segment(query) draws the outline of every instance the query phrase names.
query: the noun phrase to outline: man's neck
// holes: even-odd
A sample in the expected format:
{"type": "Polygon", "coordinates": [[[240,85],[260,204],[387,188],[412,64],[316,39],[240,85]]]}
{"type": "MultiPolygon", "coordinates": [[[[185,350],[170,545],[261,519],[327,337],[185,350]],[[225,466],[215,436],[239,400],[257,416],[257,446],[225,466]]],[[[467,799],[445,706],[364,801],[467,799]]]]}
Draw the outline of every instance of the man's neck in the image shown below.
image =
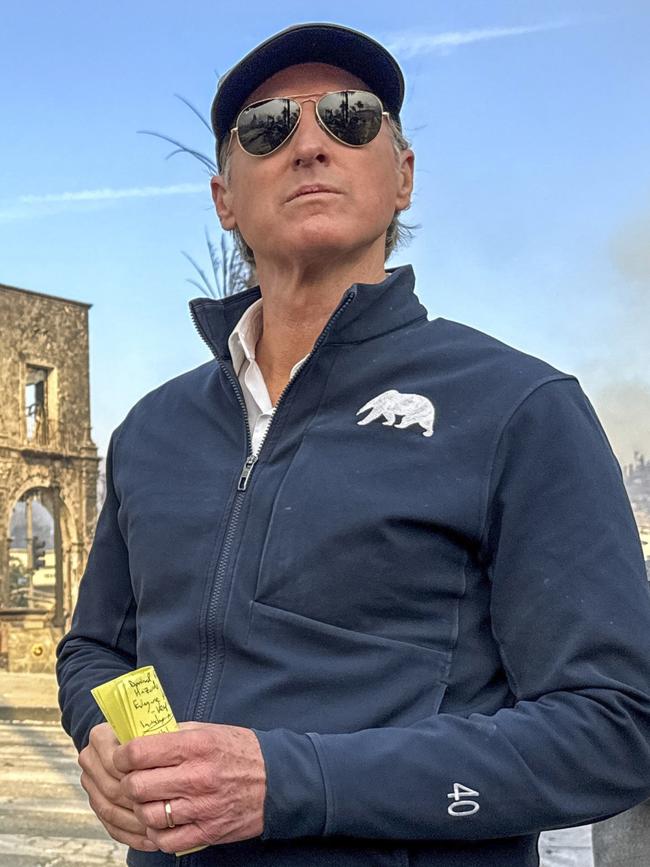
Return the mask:
{"type": "Polygon", "coordinates": [[[272,392],[280,391],[289,379],[292,367],[310,351],[347,289],[356,282],[381,283],[386,277],[383,261],[346,263],[334,268],[323,269],[294,267],[289,270],[258,265],[257,271],[262,297],[263,329],[256,348],[256,358],[274,403],[272,392]]]}

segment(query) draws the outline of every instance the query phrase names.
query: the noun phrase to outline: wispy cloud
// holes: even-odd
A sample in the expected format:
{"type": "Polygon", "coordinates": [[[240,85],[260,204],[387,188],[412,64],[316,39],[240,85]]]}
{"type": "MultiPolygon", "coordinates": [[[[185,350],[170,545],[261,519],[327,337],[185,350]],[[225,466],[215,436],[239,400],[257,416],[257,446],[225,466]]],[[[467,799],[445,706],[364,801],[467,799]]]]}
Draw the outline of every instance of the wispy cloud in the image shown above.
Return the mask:
{"type": "Polygon", "coordinates": [[[164,186],[150,186],[123,188],[103,188],[43,194],[26,194],[4,204],[0,209],[0,221],[9,222],[15,220],[27,219],[63,210],[68,210],[88,202],[95,203],[107,202],[123,199],[146,198],[164,196],[203,193],[207,195],[209,191],[207,183],[186,183],[164,186]]]}
{"type": "Polygon", "coordinates": [[[559,29],[570,26],[571,22],[566,21],[549,22],[537,25],[510,27],[496,27],[475,29],[428,34],[419,32],[398,32],[387,35],[387,49],[403,58],[411,58],[419,55],[432,53],[447,54],[461,46],[490,40],[527,35],[535,33],[559,29]]]}
{"type": "Polygon", "coordinates": [[[206,192],[208,188],[207,184],[193,184],[188,183],[159,187],[155,186],[143,187],[135,187],[122,189],[108,188],[40,195],[23,195],[18,198],[18,202],[27,204],[38,203],[63,202],[72,202],[110,200],[129,198],[145,198],[166,195],[171,195],[202,192],[206,192]]]}

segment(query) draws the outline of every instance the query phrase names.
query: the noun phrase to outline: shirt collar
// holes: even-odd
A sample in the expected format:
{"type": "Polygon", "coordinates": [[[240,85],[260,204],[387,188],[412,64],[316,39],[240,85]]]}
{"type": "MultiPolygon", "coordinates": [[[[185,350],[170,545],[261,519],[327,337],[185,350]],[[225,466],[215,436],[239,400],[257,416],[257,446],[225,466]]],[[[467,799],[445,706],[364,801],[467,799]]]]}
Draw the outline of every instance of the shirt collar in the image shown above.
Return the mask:
{"type": "MultiPolygon", "coordinates": [[[[245,359],[250,363],[254,362],[256,357],[256,345],[262,333],[263,322],[262,311],[262,298],[259,298],[247,307],[228,338],[228,348],[235,373],[239,376],[241,367],[245,359]]],[[[289,376],[293,377],[309,353],[293,366],[289,376]]]]}
{"type": "MultiPolygon", "coordinates": [[[[326,343],[348,343],[364,341],[412,323],[417,320],[427,318],[427,311],[415,294],[415,276],[411,264],[387,270],[389,275],[381,282],[372,284],[356,283],[343,293],[337,309],[344,307],[337,315],[334,322],[323,339],[326,343]]],[[[222,359],[231,357],[229,338],[242,316],[257,301],[262,299],[259,285],[220,299],[200,297],[189,301],[190,312],[198,331],[217,357],[222,359]]]]}
{"type": "Polygon", "coordinates": [[[228,338],[228,347],[234,370],[238,376],[244,359],[250,362],[255,360],[256,345],[262,332],[262,298],[259,298],[247,307],[228,338]]]}

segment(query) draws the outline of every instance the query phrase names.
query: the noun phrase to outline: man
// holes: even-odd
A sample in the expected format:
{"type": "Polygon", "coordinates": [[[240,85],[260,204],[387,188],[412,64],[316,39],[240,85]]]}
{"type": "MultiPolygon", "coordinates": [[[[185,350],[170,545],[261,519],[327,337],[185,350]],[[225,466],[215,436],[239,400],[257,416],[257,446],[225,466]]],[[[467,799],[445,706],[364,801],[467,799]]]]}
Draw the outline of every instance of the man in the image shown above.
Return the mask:
{"type": "Polygon", "coordinates": [[[411,266],[384,269],[399,213],[410,205],[415,157],[400,135],[403,77],[393,57],[367,36],[339,26],[304,24],[281,32],[253,50],[220,83],[211,111],[222,173],[211,181],[219,221],[253,255],[260,286],[221,300],[195,299],[189,304],[198,330],[217,358],[160,386],[137,403],[112,435],[107,457],[107,492],[69,633],[59,643],[57,668],[64,725],[75,741],[89,802],[112,837],[129,844],[128,865],[172,865],[175,852],[205,845],[181,863],[198,865],[536,865],[539,830],[591,822],[624,810],[650,796],[650,604],[640,543],[618,466],[595,413],[576,378],[467,326],[428,315],[416,297],[411,266]],[[155,665],[182,729],[118,745],[90,697],[90,687],[146,663],[155,665]]]}

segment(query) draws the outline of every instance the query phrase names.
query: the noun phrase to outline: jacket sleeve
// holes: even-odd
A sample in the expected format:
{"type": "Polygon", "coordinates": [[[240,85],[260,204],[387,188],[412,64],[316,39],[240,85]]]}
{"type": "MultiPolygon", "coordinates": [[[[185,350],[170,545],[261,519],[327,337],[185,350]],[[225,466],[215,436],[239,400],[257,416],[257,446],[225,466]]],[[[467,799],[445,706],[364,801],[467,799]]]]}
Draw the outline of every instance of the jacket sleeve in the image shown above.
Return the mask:
{"type": "Polygon", "coordinates": [[[491,586],[491,625],[515,701],[491,715],[473,713],[465,717],[440,712],[409,726],[367,729],[343,734],[296,733],[286,729],[257,732],[268,773],[263,839],[299,836],[305,834],[404,839],[481,839],[510,836],[589,823],[628,809],[650,796],[650,597],[640,541],[618,464],[594,411],[575,377],[549,380],[532,389],[506,420],[492,459],[479,557],[491,586]]]}
{"type": "Polygon", "coordinates": [[[119,504],[113,481],[114,450],[119,428],[111,434],[106,461],[106,497],[99,516],[93,541],[84,573],[80,582],[78,598],[73,614],[70,630],[61,639],[56,650],[56,671],[63,728],[71,736],[79,752],[87,745],[91,727],[105,720],[90,691],[92,687],[137,667],[136,658],[135,603],[132,591],[127,550],[117,519],[119,504]]]}

